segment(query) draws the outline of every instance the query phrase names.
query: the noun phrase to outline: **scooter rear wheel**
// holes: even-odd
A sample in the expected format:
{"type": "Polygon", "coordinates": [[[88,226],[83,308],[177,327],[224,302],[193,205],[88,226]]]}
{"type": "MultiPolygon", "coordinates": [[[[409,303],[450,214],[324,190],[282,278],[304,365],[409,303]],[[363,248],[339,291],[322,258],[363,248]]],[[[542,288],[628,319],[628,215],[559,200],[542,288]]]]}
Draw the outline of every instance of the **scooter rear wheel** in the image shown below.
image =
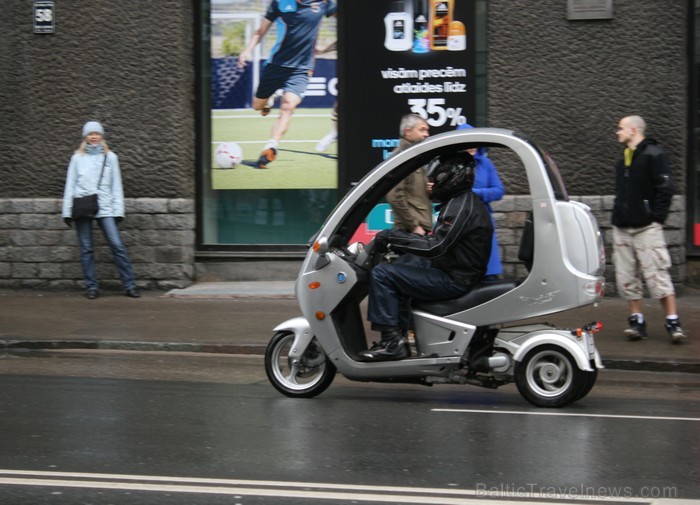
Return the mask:
{"type": "Polygon", "coordinates": [[[598,371],[595,361],[591,359],[590,365],[594,371],[588,372],[584,372],[584,385],[582,389],[579,393],[577,400],[581,399],[587,395],[591,390],[595,384],[597,379],[598,371]]]}
{"type": "Polygon", "coordinates": [[[590,389],[594,382],[584,371],[580,370],[575,360],[567,350],[555,345],[541,345],[529,351],[525,356],[515,367],[515,379],[517,387],[522,396],[531,403],[540,407],[563,407],[577,400],[587,393],[586,388],[590,389]]]}
{"type": "Polygon", "coordinates": [[[280,392],[288,397],[307,398],[314,397],[327,389],[334,379],[336,368],[327,358],[315,338],[311,342],[298,362],[294,362],[288,355],[294,341],[294,334],[290,332],[278,332],[273,336],[266,349],[265,356],[265,368],[267,376],[273,386],[280,392]]]}

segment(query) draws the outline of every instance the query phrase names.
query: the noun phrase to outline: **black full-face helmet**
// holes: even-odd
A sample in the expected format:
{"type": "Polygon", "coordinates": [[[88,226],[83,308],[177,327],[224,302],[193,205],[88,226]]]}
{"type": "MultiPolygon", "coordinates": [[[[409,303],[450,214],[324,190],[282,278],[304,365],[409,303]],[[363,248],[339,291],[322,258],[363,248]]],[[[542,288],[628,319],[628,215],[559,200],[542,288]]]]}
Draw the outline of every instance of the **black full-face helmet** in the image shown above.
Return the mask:
{"type": "Polygon", "coordinates": [[[475,172],[475,162],[473,157],[466,151],[439,156],[429,163],[427,176],[430,181],[433,182],[432,193],[433,198],[438,201],[444,202],[461,194],[471,191],[474,182],[475,172]]]}

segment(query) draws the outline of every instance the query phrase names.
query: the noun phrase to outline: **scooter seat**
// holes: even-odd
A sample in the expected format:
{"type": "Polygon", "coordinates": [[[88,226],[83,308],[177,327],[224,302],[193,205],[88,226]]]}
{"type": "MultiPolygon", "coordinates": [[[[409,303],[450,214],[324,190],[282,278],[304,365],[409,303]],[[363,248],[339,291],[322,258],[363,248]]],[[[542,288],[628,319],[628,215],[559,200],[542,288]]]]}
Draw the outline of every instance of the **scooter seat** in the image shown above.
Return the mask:
{"type": "Polygon", "coordinates": [[[418,300],[414,299],[412,303],[412,308],[440,316],[444,316],[456,313],[474,307],[491,300],[517,287],[518,283],[513,280],[496,280],[494,281],[486,281],[476,285],[464,295],[458,298],[446,300],[432,301],[418,300]]]}

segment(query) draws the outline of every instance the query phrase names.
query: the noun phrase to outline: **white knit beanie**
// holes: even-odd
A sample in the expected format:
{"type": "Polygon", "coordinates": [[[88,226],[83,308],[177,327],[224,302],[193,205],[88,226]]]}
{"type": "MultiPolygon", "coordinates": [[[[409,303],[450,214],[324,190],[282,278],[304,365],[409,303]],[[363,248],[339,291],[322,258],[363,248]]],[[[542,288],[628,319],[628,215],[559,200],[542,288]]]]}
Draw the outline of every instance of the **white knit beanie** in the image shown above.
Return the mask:
{"type": "Polygon", "coordinates": [[[99,122],[95,121],[89,121],[83,126],[82,133],[83,138],[89,134],[95,132],[100,134],[104,137],[104,128],[99,122]]]}

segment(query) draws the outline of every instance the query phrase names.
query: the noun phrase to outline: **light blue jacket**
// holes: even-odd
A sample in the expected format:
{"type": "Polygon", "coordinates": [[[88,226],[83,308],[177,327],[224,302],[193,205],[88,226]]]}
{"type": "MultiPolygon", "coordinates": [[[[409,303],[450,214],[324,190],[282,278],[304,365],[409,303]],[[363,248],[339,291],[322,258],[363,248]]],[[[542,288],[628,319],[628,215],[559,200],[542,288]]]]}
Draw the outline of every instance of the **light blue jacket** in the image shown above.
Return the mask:
{"type": "Polygon", "coordinates": [[[62,218],[71,218],[73,198],[97,193],[99,210],[96,218],[109,217],[124,217],[124,200],[123,189],[118,160],[118,156],[112,151],[108,152],[106,162],[98,190],[97,186],[104,159],[102,148],[92,148],[88,146],[87,152],[83,154],[73,154],[69,163],[64,191],[62,210],[62,218]]]}

